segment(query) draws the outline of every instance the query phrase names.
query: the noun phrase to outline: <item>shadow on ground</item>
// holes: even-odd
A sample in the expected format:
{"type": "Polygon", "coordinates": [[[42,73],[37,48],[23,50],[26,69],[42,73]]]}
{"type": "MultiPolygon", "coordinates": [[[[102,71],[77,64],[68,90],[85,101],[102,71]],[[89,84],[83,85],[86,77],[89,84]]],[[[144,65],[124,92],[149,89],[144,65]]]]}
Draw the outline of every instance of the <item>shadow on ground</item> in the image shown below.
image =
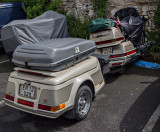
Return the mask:
{"type": "Polygon", "coordinates": [[[0,127],[0,131],[14,131],[14,132],[19,131],[27,132],[30,131],[50,131],[62,131],[67,127],[71,126],[77,123],[75,120],[69,120],[65,118],[62,116],[56,119],[51,119],[34,115],[19,111],[11,108],[7,106],[5,106],[0,109],[0,122],[1,126],[3,126],[2,130],[0,127]]]}
{"type": "Polygon", "coordinates": [[[13,71],[14,67],[13,63],[10,61],[9,60],[3,48],[1,48],[0,51],[0,73],[9,73],[13,71]]]}
{"type": "Polygon", "coordinates": [[[13,71],[14,69],[14,64],[12,62],[8,61],[6,62],[0,63],[0,73],[9,73],[13,71]]]}
{"type": "MultiPolygon", "coordinates": [[[[160,104],[160,74],[160,70],[155,70],[155,72],[153,72],[153,69],[149,69],[138,67],[136,67],[132,69],[125,73],[127,75],[132,74],[136,74],[144,76],[154,76],[158,78],[159,79],[154,82],[139,82],[142,83],[150,83],[150,84],[143,92],[134,103],[130,108],[121,121],[120,126],[120,131],[123,132],[141,132],[149,120],[152,115],[158,107],[160,104]]],[[[129,65],[128,68],[132,67],[132,65],[129,65]]]]}

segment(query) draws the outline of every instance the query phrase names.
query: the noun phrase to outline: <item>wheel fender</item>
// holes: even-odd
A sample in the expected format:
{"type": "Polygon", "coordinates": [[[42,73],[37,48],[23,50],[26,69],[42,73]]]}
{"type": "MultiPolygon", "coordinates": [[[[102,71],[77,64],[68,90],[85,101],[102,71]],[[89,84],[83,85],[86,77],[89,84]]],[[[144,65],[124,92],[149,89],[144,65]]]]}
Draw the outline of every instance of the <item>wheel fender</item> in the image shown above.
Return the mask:
{"type": "Polygon", "coordinates": [[[91,81],[93,84],[94,86],[94,84],[93,80],[90,75],[86,74],[81,76],[80,76],[76,78],[75,78],[72,88],[70,96],[70,99],[69,99],[72,106],[74,105],[75,97],[77,93],[78,90],[82,84],[86,81],[91,81]]]}

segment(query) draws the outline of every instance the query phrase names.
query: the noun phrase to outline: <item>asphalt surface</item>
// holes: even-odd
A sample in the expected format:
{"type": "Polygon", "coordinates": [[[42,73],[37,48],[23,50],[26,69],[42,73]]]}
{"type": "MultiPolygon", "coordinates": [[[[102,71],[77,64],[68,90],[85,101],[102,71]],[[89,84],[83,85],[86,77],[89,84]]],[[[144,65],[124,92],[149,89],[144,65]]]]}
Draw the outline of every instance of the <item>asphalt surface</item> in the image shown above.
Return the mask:
{"type": "MultiPolygon", "coordinates": [[[[38,132],[52,132],[56,131],[83,132],[136,132],[140,132],[145,129],[146,132],[152,131],[153,132],[160,132],[160,121],[159,117],[160,115],[160,111],[155,117],[151,115],[153,115],[156,111],[160,104],[160,69],[156,70],[137,67],[133,63],[128,66],[126,72],[122,75],[114,74],[106,77],[106,82],[105,86],[102,90],[97,96],[93,102],[91,110],[88,116],[84,121],[78,122],[71,120],[66,119],[62,116],[56,119],[50,119],[30,114],[25,113],[14,109],[4,105],[0,105],[0,132],[38,132]],[[153,127],[150,131],[148,126],[146,126],[152,116],[153,120],[154,118],[158,118],[154,124],[152,121],[153,127]]],[[[13,70],[13,64],[8,61],[6,63],[7,58],[3,51],[0,51],[0,62],[4,62],[0,64],[0,102],[3,98],[7,81],[9,75],[13,70]]],[[[148,61],[153,61],[152,58],[147,58],[148,61]]]]}

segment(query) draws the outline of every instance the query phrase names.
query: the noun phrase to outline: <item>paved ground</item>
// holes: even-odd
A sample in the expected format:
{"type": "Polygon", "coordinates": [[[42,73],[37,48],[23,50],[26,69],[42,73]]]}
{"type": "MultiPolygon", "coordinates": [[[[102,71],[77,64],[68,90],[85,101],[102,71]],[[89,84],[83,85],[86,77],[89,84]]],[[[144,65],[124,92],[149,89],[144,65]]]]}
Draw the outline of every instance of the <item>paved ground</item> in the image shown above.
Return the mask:
{"type": "MultiPolygon", "coordinates": [[[[137,67],[131,63],[128,67],[124,75],[117,75],[115,74],[111,76],[106,78],[106,84],[102,91],[98,94],[92,105],[91,111],[86,119],[80,122],[76,122],[72,120],[65,119],[63,116],[56,119],[50,119],[37,116],[18,111],[9,107],[4,105],[0,105],[0,132],[21,132],[19,131],[28,132],[28,131],[33,132],[39,131],[38,132],[68,131],[73,132],[77,131],[86,132],[139,132],[141,131],[146,132],[160,132],[160,96],[160,70],[154,70],[137,67]]],[[[3,98],[5,89],[8,77],[10,73],[13,69],[13,65],[9,62],[3,61],[8,58],[1,52],[0,59],[0,77],[0,102],[3,98]]]]}

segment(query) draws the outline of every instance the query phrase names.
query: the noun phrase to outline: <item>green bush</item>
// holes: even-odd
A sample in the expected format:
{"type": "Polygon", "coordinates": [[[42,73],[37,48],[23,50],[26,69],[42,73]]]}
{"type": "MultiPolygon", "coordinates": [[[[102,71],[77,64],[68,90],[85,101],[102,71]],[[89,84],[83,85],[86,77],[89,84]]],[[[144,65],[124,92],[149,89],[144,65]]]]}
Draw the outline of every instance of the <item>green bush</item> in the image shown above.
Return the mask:
{"type": "Polygon", "coordinates": [[[59,7],[62,2],[62,0],[55,0],[55,2],[51,2],[51,0],[23,0],[23,8],[25,12],[27,15],[27,19],[31,19],[36,17],[42,14],[43,13],[48,10],[53,10],[57,12],[59,11],[59,7]]]}
{"type": "Polygon", "coordinates": [[[158,2],[157,7],[157,12],[156,10],[154,18],[155,26],[155,30],[153,31],[148,31],[147,34],[148,41],[151,41],[155,43],[155,44],[150,47],[149,52],[150,54],[154,56],[155,51],[156,52],[160,52],[160,2],[158,2]]]}
{"type": "Polygon", "coordinates": [[[88,32],[89,19],[85,18],[84,18],[83,22],[80,18],[73,16],[75,15],[69,14],[71,15],[67,15],[67,19],[69,34],[70,32],[71,37],[75,37],[80,38],[89,39],[89,30],[88,32]]]}
{"type": "Polygon", "coordinates": [[[22,0],[0,0],[0,2],[20,2],[24,0],[22,0]]]}
{"type": "Polygon", "coordinates": [[[93,5],[95,14],[97,15],[95,15],[96,19],[97,17],[101,17],[105,18],[106,16],[106,8],[108,1],[109,0],[92,0],[93,5]]]}

